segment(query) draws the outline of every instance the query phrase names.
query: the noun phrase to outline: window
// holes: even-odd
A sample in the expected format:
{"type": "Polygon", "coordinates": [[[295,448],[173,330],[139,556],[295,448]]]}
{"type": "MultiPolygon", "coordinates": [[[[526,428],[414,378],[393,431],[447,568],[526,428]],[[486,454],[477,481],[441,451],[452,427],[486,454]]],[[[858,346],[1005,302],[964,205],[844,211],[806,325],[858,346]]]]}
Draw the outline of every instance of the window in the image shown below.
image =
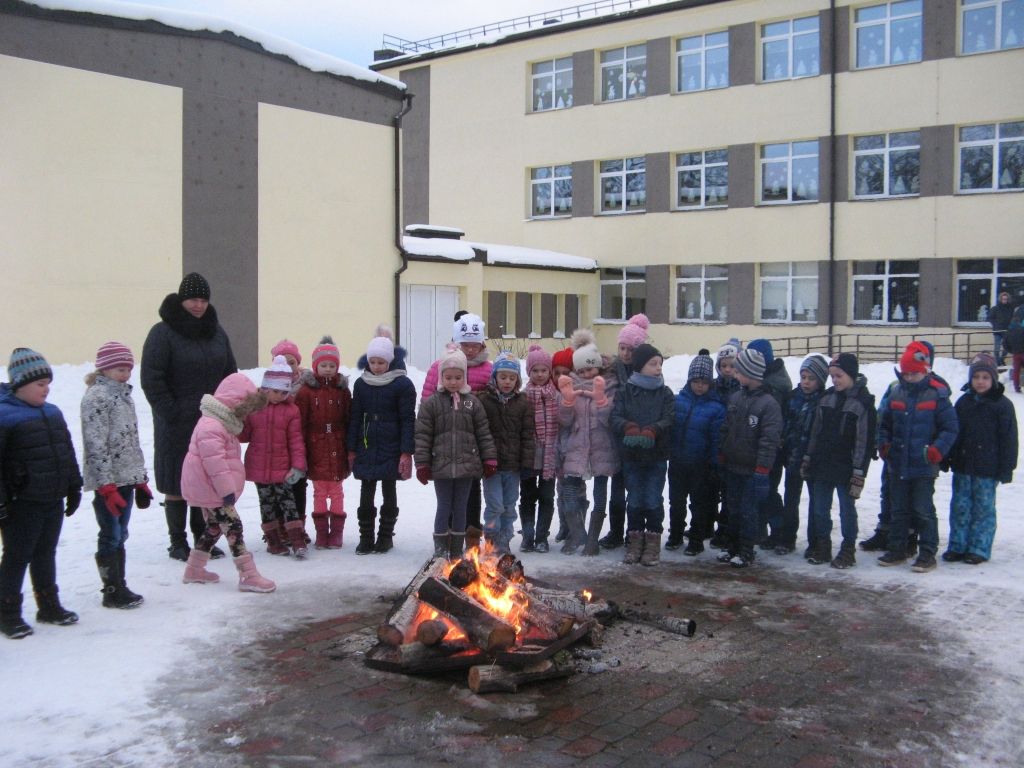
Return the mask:
{"type": "Polygon", "coordinates": [[[922,0],[904,0],[900,2],[888,2],[855,9],[856,68],[865,68],[921,61],[922,19],[922,0]]]}
{"type": "Polygon", "coordinates": [[[996,303],[999,293],[1006,291],[1011,294],[1011,304],[1016,305],[1024,303],[1024,258],[1010,259],[962,259],[957,261],[956,320],[957,325],[989,325],[989,308],[996,303]]]}
{"type": "Polygon", "coordinates": [[[724,149],[679,153],[676,159],[677,193],[676,206],[681,209],[724,207],[728,204],[728,150],[724,149]]]}
{"type": "Polygon", "coordinates": [[[920,194],[920,131],[908,131],[895,133],[854,137],[854,196],[858,198],[894,197],[920,194]]]}
{"type": "Polygon", "coordinates": [[[615,160],[601,161],[600,167],[601,213],[641,212],[645,210],[646,202],[646,189],[645,156],[615,160]]]}
{"type": "Polygon", "coordinates": [[[534,112],[573,107],[573,79],[572,56],[535,63],[532,66],[532,103],[534,112]]]}
{"type": "Polygon", "coordinates": [[[713,33],[683,38],[676,42],[677,74],[677,87],[679,92],[689,92],[729,87],[729,64],[728,31],[713,33]]]}
{"type": "Polygon", "coordinates": [[[765,145],[761,147],[762,203],[787,203],[818,200],[818,142],[813,140],[797,142],[765,145]]]}
{"type": "Polygon", "coordinates": [[[601,318],[608,320],[625,320],[635,314],[645,312],[646,300],[646,267],[628,267],[601,269],[601,318]]]}
{"type": "Polygon", "coordinates": [[[961,0],[961,53],[970,54],[1021,47],[1024,43],[1024,0],[961,0]]]}
{"type": "Polygon", "coordinates": [[[535,168],[531,169],[531,218],[538,218],[564,216],[572,216],[572,165],[561,165],[535,168]]]}
{"type": "Polygon", "coordinates": [[[870,261],[853,263],[853,322],[887,324],[898,323],[917,324],[918,318],[919,261],[870,261]]]}
{"type": "Polygon", "coordinates": [[[676,319],[681,322],[706,323],[727,322],[728,286],[728,267],[715,265],[690,265],[676,267],[676,319]]]}
{"type": "Polygon", "coordinates": [[[967,126],[959,128],[959,143],[960,177],[959,192],[988,192],[1002,190],[1024,189],[1024,122],[1009,122],[1007,123],[967,126]]]}
{"type": "Polygon", "coordinates": [[[602,102],[616,101],[644,97],[647,89],[646,44],[640,44],[601,52],[601,74],[602,78],[601,97],[602,102]]]}
{"type": "Polygon", "coordinates": [[[766,82],[814,76],[818,75],[820,70],[819,20],[816,15],[797,19],[765,24],[761,27],[762,63],[762,80],[766,82]]]}
{"type": "Polygon", "coordinates": [[[768,323],[794,323],[801,322],[812,323],[817,321],[818,295],[818,267],[816,262],[787,262],[785,263],[762,264],[760,270],[761,302],[760,321],[768,323]]]}

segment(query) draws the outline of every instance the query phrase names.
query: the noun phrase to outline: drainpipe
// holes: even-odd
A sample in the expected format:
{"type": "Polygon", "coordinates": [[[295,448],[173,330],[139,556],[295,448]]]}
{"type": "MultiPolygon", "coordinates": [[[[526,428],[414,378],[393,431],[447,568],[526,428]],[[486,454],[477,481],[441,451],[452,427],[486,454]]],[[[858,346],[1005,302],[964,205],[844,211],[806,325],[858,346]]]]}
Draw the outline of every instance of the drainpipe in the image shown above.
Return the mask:
{"type": "Polygon", "coordinates": [[[830,180],[828,255],[828,284],[827,288],[828,302],[828,351],[830,359],[833,354],[833,337],[835,322],[835,273],[836,269],[835,238],[835,217],[837,186],[836,182],[837,168],[836,111],[836,67],[837,63],[836,48],[836,0],[830,0],[830,116],[830,180]]]}
{"type": "Polygon", "coordinates": [[[394,273],[394,329],[396,346],[401,341],[400,334],[401,295],[400,291],[401,276],[408,266],[408,254],[403,245],[403,230],[401,212],[401,135],[402,119],[411,109],[414,95],[406,92],[403,96],[403,105],[401,111],[393,117],[394,129],[394,197],[395,236],[395,244],[402,261],[401,267],[394,273]]]}

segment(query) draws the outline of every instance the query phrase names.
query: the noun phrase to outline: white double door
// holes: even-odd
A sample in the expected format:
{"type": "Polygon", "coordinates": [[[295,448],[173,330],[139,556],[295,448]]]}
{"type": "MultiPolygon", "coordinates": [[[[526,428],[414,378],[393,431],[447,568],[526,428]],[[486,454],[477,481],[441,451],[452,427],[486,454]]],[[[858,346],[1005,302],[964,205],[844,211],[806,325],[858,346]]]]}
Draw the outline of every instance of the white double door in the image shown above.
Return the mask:
{"type": "Polygon", "coordinates": [[[401,344],[407,351],[407,363],[425,372],[434,361],[439,358],[451,336],[454,314],[459,308],[459,288],[454,286],[414,285],[403,285],[402,290],[402,314],[399,332],[401,344]]]}

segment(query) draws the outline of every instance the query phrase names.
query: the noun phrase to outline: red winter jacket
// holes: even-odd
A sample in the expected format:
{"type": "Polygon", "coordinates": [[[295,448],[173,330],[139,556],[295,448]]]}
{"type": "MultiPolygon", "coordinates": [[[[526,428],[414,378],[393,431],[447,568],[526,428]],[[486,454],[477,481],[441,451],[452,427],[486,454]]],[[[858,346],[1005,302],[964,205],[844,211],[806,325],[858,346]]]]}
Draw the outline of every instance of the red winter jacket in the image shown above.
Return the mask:
{"type": "Polygon", "coordinates": [[[249,442],[244,459],[247,480],[263,484],[282,484],[290,469],[306,470],[306,453],[301,424],[301,415],[297,406],[288,400],[277,404],[270,404],[262,410],[248,416],[243,431],[239,436],[240,442],[249,442]]]}
{"type": "Polygon", "coordinates": [[[346,442],[351,406],[351,395],[346,377],[337,373],[330,377],[316,376],[310,373],[302,376],[302,388],[296,393],[296,404],[300,411],[303,436],[305,441],[309,480],[340,481],[349,475],[346,442]]]}

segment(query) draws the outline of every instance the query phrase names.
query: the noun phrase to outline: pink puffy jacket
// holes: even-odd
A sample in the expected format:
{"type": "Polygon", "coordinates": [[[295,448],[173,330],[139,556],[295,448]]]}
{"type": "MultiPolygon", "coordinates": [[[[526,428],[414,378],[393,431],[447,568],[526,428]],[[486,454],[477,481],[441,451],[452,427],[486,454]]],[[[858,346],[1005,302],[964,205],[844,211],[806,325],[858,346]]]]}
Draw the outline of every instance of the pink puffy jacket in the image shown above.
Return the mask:
{"type": "Polygon", "coordinates": [[[307,467],[304,441],[301,429],[301,416],[298,408],[293,402],[285,401],[277,404],[270,404],[262,410],[249,415],[245,421],[245,426],[239,437],[240,442],[249,442],[244,459],[247,480],[263,484],[282,484],[290,469],[295,468],[305,472],[307,467]]]}
{"type": "MultiPolygon", "coordinates": [[[[230,494],[239,498],[245,486],[245,470],[242,460],[239,438],[227,429],[222,421],[204,414],[199,420],[192,434],[187,454],[182,467],[181,487],[184,498],[192,505],[211,509],[224,506],[223,498],[230,494]]],[[[213,396],[229,409],[234,409],[249,395],[257,392],[257,388],[245,375],[235,373],[225,378],[217,388],[213,396]]]]}

